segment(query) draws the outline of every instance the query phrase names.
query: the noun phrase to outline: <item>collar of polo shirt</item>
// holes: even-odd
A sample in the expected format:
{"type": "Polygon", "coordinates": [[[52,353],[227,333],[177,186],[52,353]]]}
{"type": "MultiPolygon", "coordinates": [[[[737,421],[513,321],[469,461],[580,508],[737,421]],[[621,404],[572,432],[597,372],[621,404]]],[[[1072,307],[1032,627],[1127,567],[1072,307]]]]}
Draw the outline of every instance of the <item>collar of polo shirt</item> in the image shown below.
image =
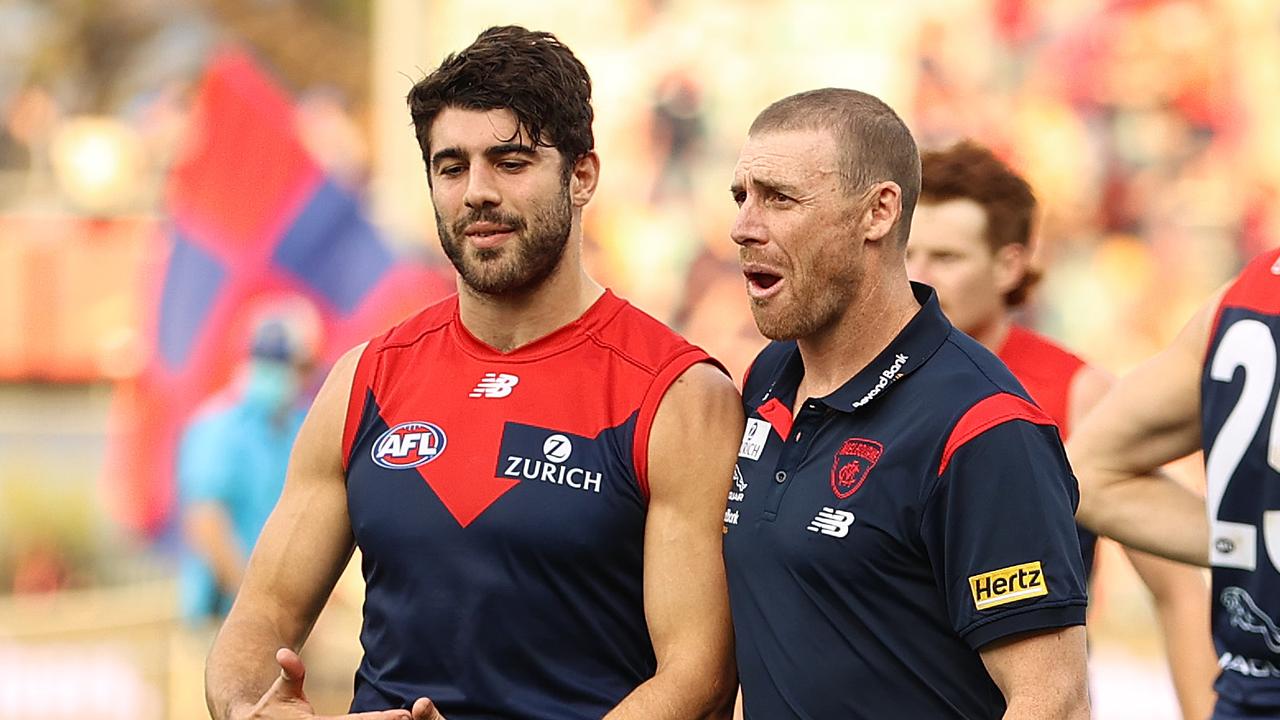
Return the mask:
{"type": "MultiPolygon", "coordinates": [[[[903,329],[877,357],[837,390],[819,399],[829,407],[845,413],[853,412],[875,401],[884,391],[919,367],[942,346],[952,326],[941,310],[936,293],[930,286],[912,281],[912,291],[921,308],[903,329]]],[[[761,400],[775,396],[775,390],[789,390],[797,387],[805,369],[799,350],[793,346],[790,357],[761,400]]]]}

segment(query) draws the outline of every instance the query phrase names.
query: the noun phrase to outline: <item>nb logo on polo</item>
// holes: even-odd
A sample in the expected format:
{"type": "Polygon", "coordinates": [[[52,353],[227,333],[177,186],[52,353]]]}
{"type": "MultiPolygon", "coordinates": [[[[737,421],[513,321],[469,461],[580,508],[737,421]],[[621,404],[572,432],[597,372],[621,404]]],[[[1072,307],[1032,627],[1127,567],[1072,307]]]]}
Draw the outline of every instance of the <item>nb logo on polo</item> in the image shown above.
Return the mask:
{"type": "Polygon", "coordinates": [[[1026,599],[1047,595],[1048,591],[1040,561],[1012,566],[969,577],[969,581],[976,610],[983,610],[1026,599]]]}
{"type": "Polygon", "coordinates": [[[505,373],[490,373],[485,374],[469,395],[470,398],[502,398],[510,395],[513,389],[519,382],[518,376],[505,373]]]}
{"type": "Polygon", "coordinates": [[[823,507],[807,527],[808,531],[839,538],[847,536],[851,525],[854,521],[855,517],[852,512],[834,509],[830,507],[823,507]]]}
{"type": "Polygon", "coordinates": [[[372,460],[379,466],[390,469],[406,469],[420,466],[437,458],[445,450],[447,439],[444,430],[432,423],[416,421],[399,424],[383,433],[373,444],[371,451],[372,460]]]}

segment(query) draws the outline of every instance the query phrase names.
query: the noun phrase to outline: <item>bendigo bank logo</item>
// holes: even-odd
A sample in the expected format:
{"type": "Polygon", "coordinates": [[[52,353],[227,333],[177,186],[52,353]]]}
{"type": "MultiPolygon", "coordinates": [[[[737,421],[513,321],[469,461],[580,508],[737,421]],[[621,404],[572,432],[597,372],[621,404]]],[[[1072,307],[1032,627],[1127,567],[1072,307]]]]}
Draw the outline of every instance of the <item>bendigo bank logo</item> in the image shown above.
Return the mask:
{"type": "Polygon", "coordinates": [[[399,424],[383,433],[373,445],[371,452],[373,461],[380,466],[390,469],[405,469],[420,466],[437,458],[445,448],[447,440],[442,428],[427,422],[413,421],[399,424]]]}
{"type": "Polygon", "coordinates": [[[883,453],[883,445],[876,441],[858,438],[848,438],[835,456],[831,473],[831,487],[837,498],[844,499],[850,497],[861,487],[870,471],[883,453]]]}
{"type": "Polygon", "coordinates": [[[983,610],[1020,600],[1047,595],[1048,590],[1039,561],[1012,566],[970,577],[969,580],[976,610],[983,610]]]}

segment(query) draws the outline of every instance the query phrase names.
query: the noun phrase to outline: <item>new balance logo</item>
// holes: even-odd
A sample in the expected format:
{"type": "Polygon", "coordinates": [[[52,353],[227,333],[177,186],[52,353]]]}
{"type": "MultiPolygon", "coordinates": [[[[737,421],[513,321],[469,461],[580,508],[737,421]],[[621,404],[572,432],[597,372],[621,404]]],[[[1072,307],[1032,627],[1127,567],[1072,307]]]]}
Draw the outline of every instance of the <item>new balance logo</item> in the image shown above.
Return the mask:
{"type": "Polygon", "coordinates": [[[469,395],[472,398],[502,398],[510,395],[513,389],[519,382],[519,378],[514,375],[503,373],[486,373],[469,395]]]}
{"type": "Polygon", "coordinates": [[[854,514],[848,511],[838,510],[828,507],[823,507],[807,527],[807,530],[838,538],[847,536],[850,526],[854,520],[854,514]]]}

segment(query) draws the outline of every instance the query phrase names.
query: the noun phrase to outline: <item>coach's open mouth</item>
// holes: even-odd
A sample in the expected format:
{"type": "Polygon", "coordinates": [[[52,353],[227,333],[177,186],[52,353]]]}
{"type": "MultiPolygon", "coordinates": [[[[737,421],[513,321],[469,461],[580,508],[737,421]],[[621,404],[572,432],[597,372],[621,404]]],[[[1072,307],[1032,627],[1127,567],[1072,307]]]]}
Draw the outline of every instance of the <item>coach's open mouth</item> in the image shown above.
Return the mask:
{"type": "Polygon", "coordinates": [[[747,283],[748,295],[754,299],[761,299],[769,297],[777,293],[784,283],[784,277],[779,273],[771,269],[756,267],[744,268],[744,273],[747,283]]]}

